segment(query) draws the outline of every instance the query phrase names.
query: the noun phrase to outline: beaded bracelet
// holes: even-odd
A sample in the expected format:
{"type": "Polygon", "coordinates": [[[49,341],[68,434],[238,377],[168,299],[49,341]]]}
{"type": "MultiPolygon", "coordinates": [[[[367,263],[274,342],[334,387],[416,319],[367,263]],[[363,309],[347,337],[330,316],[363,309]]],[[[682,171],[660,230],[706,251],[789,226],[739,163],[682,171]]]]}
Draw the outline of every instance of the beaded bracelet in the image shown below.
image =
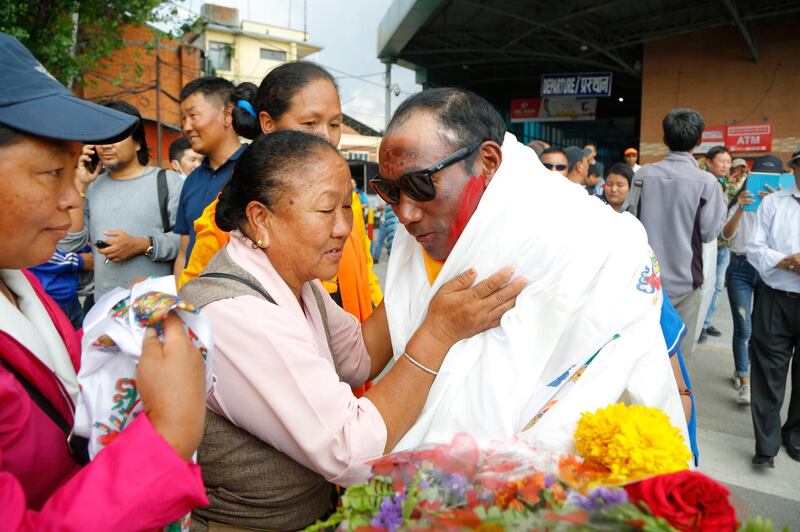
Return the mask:
{"type": "Polygon", "coordinates": [[[403,357],[404,357],[415,366],[421,370],[435,377],[438,375],[438,372],[431,369],[422,364],[409,355],[407,352],[403,352],[403,357]]]}

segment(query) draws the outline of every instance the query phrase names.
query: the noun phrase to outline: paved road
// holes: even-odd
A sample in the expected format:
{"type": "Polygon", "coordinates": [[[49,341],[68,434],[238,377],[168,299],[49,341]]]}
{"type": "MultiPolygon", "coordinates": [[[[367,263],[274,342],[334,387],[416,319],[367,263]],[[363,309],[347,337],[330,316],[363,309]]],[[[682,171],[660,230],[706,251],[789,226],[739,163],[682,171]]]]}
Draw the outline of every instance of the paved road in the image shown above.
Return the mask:
{"type": "MultiPolygon", "coordinates": [[[[754,452],[754,442],[750,408],[736,404],[737,392],[733,387],[731,378],[734,368],[731,346],[732,326],[730,307],[724,292],[712,324],[724,333],[720,338],[709,338],[704,344],[699,344],[693,356],[687,358],[687,365],[694,385],[698,407],[698,435],[700,450],[700,470],[726,484],[731,490],[739,515],[758,514],[771,518],[776,525],[788,525],[792,531],[800,531],[800,463],[791,459],[782,448],[775,459],[775,470],[757,470],[751,467],[750,461],[754,452]]],[[[791,387],[787,386],[787,399],[783,408],[784,421],[791,387]]]]}
{"type": "MultiPolygon", "coordinates": [[[[699,344],[693,356],[687,358],[687,365],[694,385],[698,410],[698,437],[701,456],[699,470],[729,486],[740,520],[744,515],[757,514],[771,518],[778,527],[787,526],[792,530],[800,532],[800,462],[793,461],[782,449],[775,461],[775,470],[755,470],[750,466],[754,445],[750,408],[736,404],[737,391],[733,388],[731,378],[734,368],[731,348],[732,322],[729,304],[723,292],[713,324],[724,333],[720,338],[710,338],[705,344],[699,344]]],[[[384,251],[381,262],[373,267],[383,285],[388,259],[384,251]]],[[[785,420],[787,405],[784,403],[783,414],[785,420]]]]}

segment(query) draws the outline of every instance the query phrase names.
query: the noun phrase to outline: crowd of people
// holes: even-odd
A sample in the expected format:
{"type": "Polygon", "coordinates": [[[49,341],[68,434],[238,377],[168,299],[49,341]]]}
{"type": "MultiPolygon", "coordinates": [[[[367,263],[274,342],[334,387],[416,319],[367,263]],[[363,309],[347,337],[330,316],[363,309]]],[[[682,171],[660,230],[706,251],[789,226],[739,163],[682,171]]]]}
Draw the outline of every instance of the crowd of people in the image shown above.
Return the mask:
{"type": "MultiPolygon", "coordinates": [[[[365,479],[367,460],[386,453],[441,442],[463,431],[483,442],[520,435],[544,449],[573,450],[572,430],[581,413],[621,401],[660,408],[684,437],[698,463],[694,401],[683,354],[690,354],[699,333],[713,335],[714,304],[700,317],[701,288],[705,282],[701,242],[719,241],[717,277],[725,273],[734,315],[735,384],[751,395],[757,449],[753,464],[771,466],[782,441],[791,457],[800,459],[800,193],[796,186],[764,195],[758,212],[743,208],[755,200],[741,184],[748,171],[723,149],[707,154],[707,172],[691,156],[704,127],[699,113],[681,108],[664,118],[664,137],[670,151],[663,161],[638,167],[634,148],[605,172],[594,146],[556,148],[537,141],[530,149],[507,133],[503,119],[485,99],[462,89],[430,89],[407,98],[393,115],[380,146],[380,171],[369,182],[387,207],[376,244],[367,239],[362,206],[348,166],[337,150],[343,118],[336,81],[325,69],[308,62],[287,63],[271,71],[258,86],[209,76],[190,81],[179,94],[183,134],[169,149],[170,170],[152,166],[139,110],[125,101],[84,102],[57,83],[16,39],[0,33],[0,62],[7,77],[0,117],[0,199],[0,316],[0,521],[15,529],[156,529],[192,511],[191,530],[232,529],[297,530],[330,513],[337,490],[365,479]],[[84,442],[71,434],[80,365],[80,330],[85,312],[113,288],[172,273],[181,298],[201,309],[213,326],[215,386],[206,397],[201,357],[174,314],[166,319],[162,337],[148,329],[135,379],[145,411],[89,463],[84,442]],[[390,232],[391,253],[384,294],[372,269],[390,232]],[[781,428],[780,407],[792,356],[793,393],[787,422],[781,428]]],[[[776,158],[761,158],[753,171],[784,167],[776,158]]],[[[799,152],[789,162],[800,184],[799,152]]]]}
{"type": "Polygon", "coordinates": [[[756,443],[753,465],[771,467],[782,442],[790,458],[800,460],[800,392],[794,391],[800,384],[800,302],[800,219],[796,203],[800,204],[800,148],[785,163],[773,155],[756,156],[750,165],[742,158],[733,159],[726,146],[715,146],[696,158],[692,151],[700,145],[704,123],[701,114],[691,109],[675,109],[663,119],[664,140],[669,151],[662,161],[640,166],[636,148],[625,149],[622,161],[611,166],[604,177],[595,160],[596,146],[558,148],[536,139],[529,144],[547,169],[558,172],[619,212],[628,212],[639,218],[647,232],[649,242],[660,261],[662,286],[688,330],[681,343],[682,352],[688,355],[694,352],[695,343],[723,335],[712,323],[721,293],[726,290],[731,306],[733,366],[732,385],[738,393],[736,402],[751,407],[756,443]],[[793,172],[798,185],[784,189],[766,184],[758,191],[747,187],[749,173],[778,175],[793,172]],[[790,367],[793,388],[787,421],[781,426],[780,412],[790,367]],[[704,246],[715,246],[715,269],[705,264],[704,246]],[[704,286],[713,286],[708,306],[702,305],[704,286]],[[754,211],[746,208],[757,200],[762,203],[754,211]]]}

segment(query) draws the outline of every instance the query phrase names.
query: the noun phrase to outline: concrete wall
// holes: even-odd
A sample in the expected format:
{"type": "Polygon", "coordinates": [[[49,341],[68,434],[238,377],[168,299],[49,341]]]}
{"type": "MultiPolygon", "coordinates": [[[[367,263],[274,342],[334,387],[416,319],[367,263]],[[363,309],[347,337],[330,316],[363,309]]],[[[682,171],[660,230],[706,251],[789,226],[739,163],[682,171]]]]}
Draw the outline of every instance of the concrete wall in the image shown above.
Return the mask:
{"type": "MultiPolygon", "coordinates": [[[[662,140],[662,119],[667,112],[678,107],[692,107],[702,114],[707,125],[758,124],[766,121],[773,126],[773,153],[785,161],[800,144],[800,37],[794,24],[777,24],[770,26],[760,26],[757,39],[760,61],[755,64],[740,32],[734,29],[722,29],[699,32],[646,44],[644,48],[641,127],[640,162],[651,162],[659,159],[668,151],[662,140]]],[[[751,153],[747,156],[762,155],[751,153]]]]}

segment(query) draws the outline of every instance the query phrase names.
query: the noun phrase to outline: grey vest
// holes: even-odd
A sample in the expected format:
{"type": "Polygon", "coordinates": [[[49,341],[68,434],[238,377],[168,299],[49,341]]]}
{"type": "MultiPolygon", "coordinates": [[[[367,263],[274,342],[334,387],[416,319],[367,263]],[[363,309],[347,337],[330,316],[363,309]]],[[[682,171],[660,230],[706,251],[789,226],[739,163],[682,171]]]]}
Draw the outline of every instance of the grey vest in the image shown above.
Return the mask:
{"type": "MultiPolygon", "coordinates": [[[[192,512],[191,531],[230,529],[218,525],[230,525],[244,529],[263,530],[299,530],[315,522],[331,508],[333,485],[324,478],[223,417],[207,409],[204,435],[197,455],[210,505],[192,512]]],[[[214,301],[246,295],[272,300],[255,277],[233,262],[223,248],[211,261],[202,276],[181,287],[180,296],[197,307],[202,307],[214,301]],[[203,277],[208,274],[235,275],[245,282],[227,278],[203,277]]],[[[330,336],[327,327],[327,318],[321,296],[314,285],[311,285],[320,308],[330,346],[330,336]]]]}

